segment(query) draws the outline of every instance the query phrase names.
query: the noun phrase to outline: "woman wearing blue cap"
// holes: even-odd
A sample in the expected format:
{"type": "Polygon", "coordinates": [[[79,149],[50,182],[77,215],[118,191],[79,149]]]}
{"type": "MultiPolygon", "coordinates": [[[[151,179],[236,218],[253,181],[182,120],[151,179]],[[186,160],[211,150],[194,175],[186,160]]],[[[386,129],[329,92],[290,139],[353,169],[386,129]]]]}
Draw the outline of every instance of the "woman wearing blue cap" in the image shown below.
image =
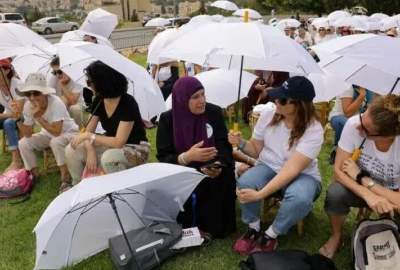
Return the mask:
{"type": "Polygon", "coordinates": [[[251,139],[247,141],[242,139],[239,134],[229,133],[230,144],[238,145],[239,150],[254,158],[258,158],[256,165],[244,173],[237,181],[237,193],[242,212],[242,219],[249,227],[247,232],[236,241],[233,248],[242,255],[246,255],[256,251],[273,251],[277,246],[277,237],[282,234],[286,234],[288,230],[311,211],[313,201],[318,197],[321,189],[321,180],[316,159],[320,151],[323,140],[323,129],[317,118],[312,101],[315,96],[314,88],[311,82],[304,77],[297,76],[288,79],[282,86],[268,91],[269,100],[274,100],[275,106],[270,106],[262,112],[256,125],[251,139]],[[261,233],[260,222],[260,209],[261,201],[268,197],[275,196],[276,192],[283,196],[280,208],[273,222],[266,231],[261,233]]]}

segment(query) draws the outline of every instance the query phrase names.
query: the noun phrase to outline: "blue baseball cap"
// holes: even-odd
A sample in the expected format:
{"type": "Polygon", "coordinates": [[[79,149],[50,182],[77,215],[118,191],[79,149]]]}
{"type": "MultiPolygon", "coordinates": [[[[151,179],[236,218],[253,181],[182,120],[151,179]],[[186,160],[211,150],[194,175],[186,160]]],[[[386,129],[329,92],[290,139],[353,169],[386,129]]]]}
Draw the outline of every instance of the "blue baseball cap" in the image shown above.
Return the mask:
{"type": "Polygon", "coordinates": [[[273,100],[278,99],[284,98],[303,101],[311,102],[315,96],[315,92],[313,84],[304,76],[294,76],[285,81],[280,87],[275,88],[268,91],[268,97],[273,100]]]}

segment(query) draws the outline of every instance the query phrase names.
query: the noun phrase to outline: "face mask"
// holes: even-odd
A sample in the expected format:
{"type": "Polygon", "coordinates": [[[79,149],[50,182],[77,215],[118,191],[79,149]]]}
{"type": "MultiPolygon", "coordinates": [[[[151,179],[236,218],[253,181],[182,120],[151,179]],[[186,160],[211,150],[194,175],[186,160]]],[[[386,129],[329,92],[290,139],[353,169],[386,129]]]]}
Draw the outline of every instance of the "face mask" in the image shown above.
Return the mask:
{"type": "Polygon", "coordinates": [[[170,67],[164,67],[160,68],[160,69],[158,73],[158,80],[161,81],[165,81],[171,77],[171,71],[170,67]]]}

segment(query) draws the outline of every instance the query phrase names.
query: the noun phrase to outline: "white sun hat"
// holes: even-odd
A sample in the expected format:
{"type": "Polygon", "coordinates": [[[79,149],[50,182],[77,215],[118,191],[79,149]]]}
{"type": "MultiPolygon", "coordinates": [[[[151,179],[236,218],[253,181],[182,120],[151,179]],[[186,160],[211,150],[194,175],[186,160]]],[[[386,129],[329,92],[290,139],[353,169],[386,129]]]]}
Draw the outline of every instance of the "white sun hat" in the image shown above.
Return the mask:
{"type": "Polygon", "coordinates": [[[38,91],[45,95],[57,93],[55,89],[47,86],[47,83],[46,78],[43,74],[39,73],[32,73],[27,76],[24,86],[19,92],[23,94],[30,91],[38,91]]]}

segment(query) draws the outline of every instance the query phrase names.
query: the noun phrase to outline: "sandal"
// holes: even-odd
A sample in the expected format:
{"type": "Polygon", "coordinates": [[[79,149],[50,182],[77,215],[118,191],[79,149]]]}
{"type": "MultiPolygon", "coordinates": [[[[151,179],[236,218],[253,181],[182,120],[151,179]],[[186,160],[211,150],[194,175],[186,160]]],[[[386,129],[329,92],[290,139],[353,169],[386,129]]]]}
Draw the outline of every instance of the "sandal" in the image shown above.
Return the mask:
{"type": "Polygon", "coordinates": [[[334,251],[330,250],[327,247],[327,243],[328,243],[330,239],[328,239],[328,241],[319,249],[318,253],[321,255],[326,257],[330,259],[334,259],[333,258],[338,250],[344,246],[344,242],[341,240],[334,251]]]}
{"type": "Polygon", "coordinates": [[[69,182],[62,181],[60,186],[59,189],[59,194],[60,194],[70,189],[71,187],[72,189],[72,184],[69,182]]]}

